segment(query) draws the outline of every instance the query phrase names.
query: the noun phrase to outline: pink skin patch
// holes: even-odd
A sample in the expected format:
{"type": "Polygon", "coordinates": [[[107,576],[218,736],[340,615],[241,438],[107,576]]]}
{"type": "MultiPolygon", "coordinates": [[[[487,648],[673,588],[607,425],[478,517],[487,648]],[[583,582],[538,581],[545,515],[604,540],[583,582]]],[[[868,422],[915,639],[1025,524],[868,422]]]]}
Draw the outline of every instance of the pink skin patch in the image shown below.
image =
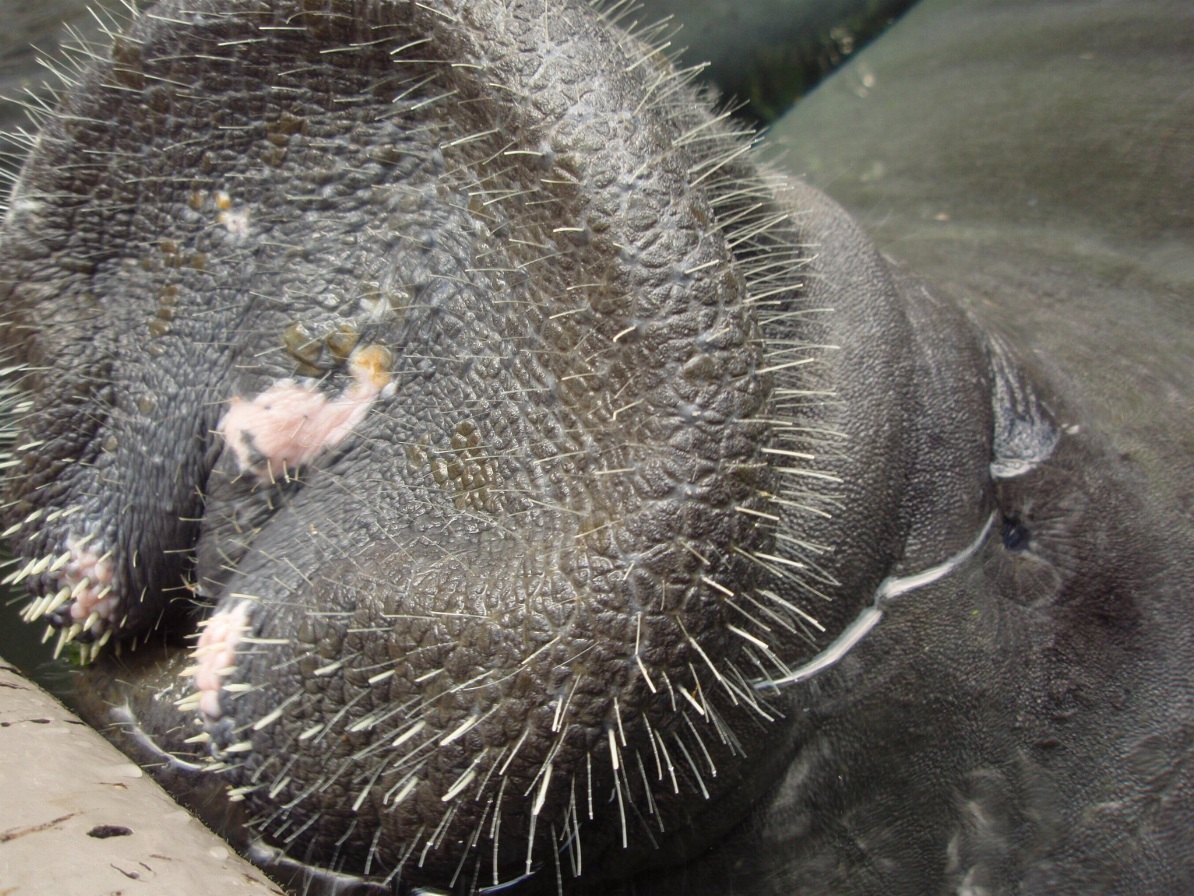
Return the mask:
{"type": "Polygon", "coordinates": [[[240,641],[249,628],[249,602],[243,602],[229,609],[217,612],[201,624],[203,628],[193,655],[196,663],[193,679],[198,696],[198,709],[209,722],[222,718],[223,710],[220,704],[220,695],[224,682],[235,668],[236,651],[240,641]]]}
{"type": "Polygon", "coordinates": [[[279,381],[253,399],[233,397],[218,430],[235,453],[241,472],[252,472],[262,481],[273,481],[308,464],[323,451],[339,445],[365,417],[374,401],[390,384],[390,354],[386,349],[375,345],[359,349],[349,358],[348,367],[354,380],[337,398],[329,399],[312,386],[285,379],[279,381]]]}
{"type": "Polygon", "coordinates": [[[119,605],[119,598],[112,588],[114,575],[110,557],[80,546],[78,539],[70,538],[66,545],[72,557],[59,575],[62,587],[71,589],[70,618],[76,623],[98,635],[111,623],[119,605]]]}

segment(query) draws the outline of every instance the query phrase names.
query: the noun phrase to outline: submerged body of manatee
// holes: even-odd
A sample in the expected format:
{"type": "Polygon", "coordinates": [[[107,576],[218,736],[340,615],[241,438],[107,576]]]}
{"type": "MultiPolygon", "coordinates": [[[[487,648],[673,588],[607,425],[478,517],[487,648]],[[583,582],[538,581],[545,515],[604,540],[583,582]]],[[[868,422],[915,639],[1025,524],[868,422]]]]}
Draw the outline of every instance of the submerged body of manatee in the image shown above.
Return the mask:
{"type": "Polygon", "coordinates": [[[355,3],[167,1],[145,10],[68,88],[32,143],[0,231],[0,296],[9,409],[19,431],[5,486],[4,523],[17,557],[8,581],[29,591],[25,613],[83,654],[92,714],[178,794],[228,823],[230,838],[299,887],[474,892],[850,893],[1143,891],[1190,873],[1171,832],[1192,817],[1180,709],[1190,704],[1188,627],[1178,605],[1189,558],[1123,463],[1008,346],[877,252],[844,212],[815,190],[761,167],[750,146],[650,41],[587,5],[508,0],[355,3]],[[1103,855],[1092,868],[1091,849],[1128,838],[1145,854],[1103,855]]]}

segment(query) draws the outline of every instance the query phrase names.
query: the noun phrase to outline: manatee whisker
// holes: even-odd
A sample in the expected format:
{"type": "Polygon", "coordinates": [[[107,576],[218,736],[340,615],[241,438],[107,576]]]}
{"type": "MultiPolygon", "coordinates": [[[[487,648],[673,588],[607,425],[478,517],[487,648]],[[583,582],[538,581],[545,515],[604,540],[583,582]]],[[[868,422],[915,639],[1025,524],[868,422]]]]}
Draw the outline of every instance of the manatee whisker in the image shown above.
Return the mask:
{"type": "Polygon", "coordinates": [[[318,816],[313,816],[294,830],[288,833],[282,840],[283,843],[288,844],[292,843],[318,820],[318,816]]]}
{"type": "Polygon", "coordinates": [[[416,776],[418,769],[414,770],[407,777],[402,779],[383,796],[383,805],[391,806],[395,808],[401,804],[415,789],[418,783],[416,776]]]}
{"type": "MultiPolygon", "coordinates": [[[[560,732],[562,727],[563,721],[580,685],[585,676],[579,674],[574,676],[570,687],[566,696],[562,700],[558,698],[555,702],[556,709],[552,719],[550,730],[554,733],[560,732]]],[[[618,704],[615,702],[615,710],[618,704]]]]}
{"type": "MultiPolygon", "coordinates": [[[[417,863],[419,867],[423,867],[429,851],[437,848],[442,838],[445,834],[458,809],[458,803],[450,803],[444,813],[440,821],[426,841],[424,848],[417,863]]],[[[533,843],[534,839],[532,835],[529,842],[533,843]]],[[[532,831],[534,823],[532,819],[532,831]]]]}
{"type": "MultiPolygon", "coordinates": [[[[708,789],[706,788],[704,779],[685,743],[679,732],[674,732],[672,736],[673,741],[679,748],[687,763],[688,770],[691,772],[691,776],[704,798],[708,799],[708,789]]],[[[682,716],[687,722],[687,714],[682,712],[682,716]]]]}
{"type": "Polygon", "coordinates": [[[293,779],[289,774],[284,774],[273,782],[268,789],[268,794],[271,800],[277,800],[278,794],[283,791],[292,783],[293,779]]]}
{"type": "Polygon", "coordinates": [[[614,794],[617,803],[621,837],[621,845],[624,850],[628,843],[628,829],[626,813],[626,800],[623,795],[622,782],[625,778],[625,773],[617,746],[611,737],[610,743],[611,747],[612,779],[614,794]]]}
{"type": "MultiPolygon", "coordinates": [[[[758,629],[766,634],[772,632],[773,628],[752,614],[741,606],[732,597],[723,597],[722,604],[747,620],[758,629]]],[[[769,615],[768,611],[747,595],[748,600],[757,608],[769,615]]],[[[789,622],[781,622],[781,626],[790,632],[796,630],[789,622]]],[[[732,623],[727,623],[727,632],[734,633],[731,627],[732,623]]]]}
{"type": "Polygon", "coordinates": [[[699,715],[703,717],[707,716],[707,709],[703,702],[703,693],[698,688],[698,694],[702,699],[699,701],[685,686],[680,686],[678,689],[679,694],[688,701],[692,708],[696,710],[699,715]]]}
{"type": "Polygon", "coordinates": [[[304,741],[315,737],[328,727],[325,723],[320,722],[302,730],[297,736],[298,741],[304,741]]]}
{"type": "MultiPolygon", "coordinates": [[[[576,779],[574,774],[569,781],[569,797],[568,806],[563,819],[563,826],[565,834],[564,847],[568,850],[572,873],[575,878],[581,875],[583,867],[583,859],[580,838],[580,820],[578,814],[576,798],[576,779]]],[[[496,864],[494,868],[496,884],[496,864]]]]}
{"type": "Polygon", "coordinates": [[[378,828],[371,839],[364,866],[363,873],[366,877],[370,875],[374,861],[378,858],[379,854],[378,849],[378,842],[382,833],[382,829],[378,828]]]}
{"type": "Polygon", "coordinates": [[[312,738],[312,743],[318,743],[330,732],[334,730],[336,725],[354,708],[357,703],[364,699],[368,694],[368,692],[361,692],[355,696],[342,707],[331,717],[327,723],[320,726],[320,730],[312,738]]]}
{"type": "Polygon", "coordinates": [[[436,747],[437,741],[433,738],[429,738],[408,750],[388,766],[388,770],[392,772],[401,770],[413,764],[417,771],[426,763],[427,757],[422,755],[425,751],[432,750],[436,747]]]}
{"type": "Polygon", "coordinates": [[[361,807],[361,806],[369,795],[373,787],[382,774],[386,769],[385,765],[379,764],[373,774],[368,783],[361,791],[352,804],[352,810],[356,813],[361,807]]]}
{"type": "MultiPolygon", "coordinates": [[[[655,800],[653,789],[648,779],[645,767],[640,754],[636,750],[636,759],[643,784],[644,795],[647,801],[648,815],[653,818],[660,834],[666,834],[666,827],[655,800]]],[[[644,827],[654,844],[655,840],[649,828],[644,822],[644,827]]]]}

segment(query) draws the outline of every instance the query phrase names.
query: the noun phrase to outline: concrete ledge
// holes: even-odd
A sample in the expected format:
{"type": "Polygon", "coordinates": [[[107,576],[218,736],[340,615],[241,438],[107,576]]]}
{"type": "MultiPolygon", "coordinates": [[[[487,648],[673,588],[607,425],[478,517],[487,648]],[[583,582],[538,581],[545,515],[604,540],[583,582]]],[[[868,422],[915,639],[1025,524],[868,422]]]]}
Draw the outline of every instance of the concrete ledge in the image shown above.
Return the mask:
{"type": "Polygon", "coordinates": [[[173,896],[206,896],[210,893],[282,896],[283,892],[166,794],[149,776],[48,694],[0,658],[0,844],[0,892],[7,896],[64,893],[80,896],[169,892],[173,896]]]}

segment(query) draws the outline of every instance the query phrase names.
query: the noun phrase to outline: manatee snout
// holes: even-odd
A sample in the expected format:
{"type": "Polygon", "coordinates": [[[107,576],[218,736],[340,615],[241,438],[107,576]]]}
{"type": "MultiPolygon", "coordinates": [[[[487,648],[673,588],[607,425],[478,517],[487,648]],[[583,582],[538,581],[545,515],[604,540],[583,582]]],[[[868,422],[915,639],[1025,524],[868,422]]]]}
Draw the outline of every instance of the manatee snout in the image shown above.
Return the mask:
{"type": "MultiPolygon", "coordinates": [[[[831,481],[805,444],[825,437],[793,427],[777,389],[823,350],[803,328],[798,249],[788,217],[730,134],[661,55],[586,10],[531,3],[329,5],[165,3],[132,23],[50,118],[13,194],[2,246],[8,357],[27,393],[57,396],[26,411],[20,425],[40,442],[17,449],[18,473],[8,478],[6,519],[23,560],[12,580],[30,589],[29,619],[46,618],[90,660],[111,640],[131,646],[198,615],[190,693],[178,706],[232,797],[245,803],[256,834],[311,863],[395,880],[502,882],[551,867],[655,864],[696,814],[709,818],[685,837],[710,842],[730,823],[707,809],[736,796],[741,758],[781,739],[783,715],[752,682],[782,672],[794,654],[775,631],[814,636],[816,588],[800,557],[816,546],[776,541],[780,516],[823,513],[821,495],[789,502],[780,455],[831,481]]],[[[174,731],[150,732],[168,748],[174,731]]]]}

